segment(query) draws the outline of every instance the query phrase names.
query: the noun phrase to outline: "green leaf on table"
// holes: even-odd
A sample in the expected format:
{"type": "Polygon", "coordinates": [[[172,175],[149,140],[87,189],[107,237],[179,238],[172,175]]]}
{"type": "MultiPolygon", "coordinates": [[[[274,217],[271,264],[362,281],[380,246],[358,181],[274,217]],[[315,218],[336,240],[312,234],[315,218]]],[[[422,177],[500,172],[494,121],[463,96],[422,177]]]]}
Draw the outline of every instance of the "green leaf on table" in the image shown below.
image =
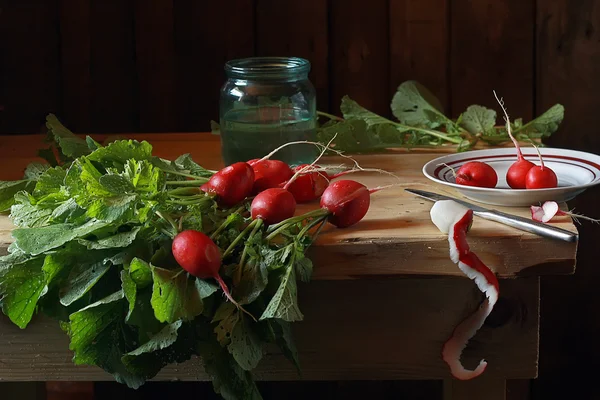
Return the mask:
{"type": "Polygon", "coordinates": [[[53,211],[51,208],[42,208],[31,204],[30,198],[27,194],[20,192],[15,195],[15,204],[13,204],[10,210],[10,218],[15,226],[22,228],[38,227],[46,225],[51,218],[53,211]]]}
{"type": "Polygon", "coordinates": [[[146,262],[136,257],[130,262],[129,267],[129,274],[132,280],[135,284],[137,288],[144,288],[151,284],[153,279],[152,275],[152,271],[150,265],[146,262]]]}
{"type": "Polygon", "coordinates": [[[246,371],[251,371],[256,368],[263,356],[263,349],[261,341],[255,330],[251,321],[244,315],[236,311],[240,316],[235,324],[231,333],[230,342],[227,347],[230,353],[238,364],[246,371]]]}
{"type": "Polygon", "coordinates": [[[151,194],[153,195],[162,190],[164,185],[164,174],[149,161],[139,161],[129,160],[125,167],[124,175],[129,179],[136,192],[140,193],[151,194]]]}
{"type": "Polygon", "coordinates": [[[209,297],[219,289],[219,285],[211,283],[205,280],[198,278],[196,278],[195,283],[196,289],[203,300],[209,297]]]}
{"type": "Polygon", "coordinates": [[[92,151],[93,151],[103,147],[101,144],[96,141],[91,137],[90,136],[86,136],[86,143],[91,152],[92,151]]]}
{"type": "Polygon", "coordinates": [[[129,246],[136,238],[141,228],[138,226],[131,229],[130,231],[122,232],[93,241],[81,239],[78,241],[83,245],[88,249],[104,249],[121,248],[129,246]]]}
{"type": "Polygon", "coordinates": [[[138,328],[138,336],[141,342],[145,342],[164,327],[155,317],[151,304],[152,289],[148,287],[142,288],[138,287],[131,274],[131,268],[129,271],[125,270],[121,271],[121,283],[123,291],[129,305],[128,311],[125,322],[138,328]]]}
{"type": "Polygon", "coordinates": [[[46,118],[46,125],[48,129],[48,136],[55,141],[63,154],[68,157],[75,158],[88,154],[90,151],[85,140],[77,136],[63,125],[54,114],[49,114],[46,118]]]}
{"type": "Polygon", "coordinates": [[[45,148],[37,150],[37,156],[41,158],[48,162],[48,163],[51,167],[55,167],[59,165],[59,162],[55,153],[53,152],[52,147],[48,147],[50,148],[45,148]]]}
{"type": "MultiPolygon", "coordinates": [[[[360,105],[355,101],[346,96],[343,96],[340,109],[345,118],[350,120],[355,119],[364,121],[367,125],[367,129],[378,125],[391,125],[396,129],[397,123],[368,110],[360,105]]],[[[401,131],[408,130],[404,128],[400,128],[401,131]]]]}
{"type": "Polygon", "coordinates": [[[121,277],[122,287],[123,293],[127,300],[129,305],[128,312],[125,318],[125,321],[128,322],[135,308],[137,296],[137,288],[136,284],[131,277],[129,271],[121,270],[120,277],[121,277]]]}
{"type": "Polygon", "coordinates": [[[243,370],[226,349],[220,346],[213,335],[207,333],[205,339],[198,342],[197,347],[197,351],[201,358],[205,371],[211,378],[214,390],[226,400],[262,400],[262,397],[254,381],[250,372],[243,370]]]}
{"type": "Polygon", "coordinates": [[[472,134],[477,134],[479,133],[484,134],[494,129],[496,122],[496,111],[479,105],[470,105],[462,115],[462,121],[460,125],[472,134]]]}
{"type": "Polygon", "coordinates": [[[300,374],[301,371],[298,354],[298,351],[292,336],[291,325],[289,322],[279,319],[266,319],[264,322],[269,324],[275,336],[275,342],[279,347],[286,358],[294,364],[294,365],[300,374]]]}
{"type": "Polygon", "coordinates": [[[96,150],[86,157],[88,159],[99,163],[106,167],[112,167],[123,168],[129,159],[141,160],[150,160],[152,156],[152,146],[146,141],[141,142],[134,140],[118,140],[96,150]]]}
{"type": "Polygon", "coordinates": [[[278,318],[289,322],[300,321],[303,319],[303,315],[300,310],[297,303],[297,289],[295,268],[293,264],[287,266],[281,277],[281,281],[279,287],[259,319],[262,320],[269,318],[278,318]]]}
{"type": "Polygon", "coordinates": [[[112,264],[104,260],[93,263],[79,263],[72,269],[65,283],[61,288],[60,293],[60,303],[66,306],[68,306],[82,297],[108,272],[112,264]]]}
{"type": "Polygon", "coordinates": [[[91,220],[80,226],[67,223],[34,228],[20,228],[13,230],[12,234],[16,241],[17,246],[26,253],[33,255],[37,255],[61,246],[74,239],[78,238],[82,238],[91,233],[106,226],[106,222],[95,220],[91,220]]]}
{"type": "Polygon", "coordinates": [[[31,162],[33,163],[29,163],[25,170],[24,175],[24,179],[35,181],[37,181],[43,173],[47,171],[51,167],[47,164],[44,164],[36,162],[31,162]]]}
{"type": "Polygon", "coordinates": [[[55,167],[47,170],[41,175],[39,177],[32,194],[36,201],[40,202],[47,198],[55,197],[57,194],[61,194],[60,198],[64,200],[68,197],[64,194],[60,193],[66,177],[66,171],[60,167],[55,167]]]}
{"type": "Polygon", "coordinates": [[[34,189],[35,183],[31,181],[27,180],[17,180],[15,181],[0,181],[0,212],[4,212],[9,211],[11,207],[14,203],[14,195],[23,190],[28,192],[34,189]]]}
{"type": "Polygon", "coordinates": [[[59,222],[63,223],[70,222],[74,223],[80,220],[85,215],[86,210],[79,206],[74,198],[71,198],[66,201],[62,203],[57,207],[51,210],[51,218],[52,222],[59,222]]]}
{"type": "Polygon", "coordinates": [[[70,338],[70,350],[74,352],[73,362],[77,365],[88,365],[97,366],[112,374],[117,382],[123,383],[132,388],[137,389],[145,382],[144,378],[129,371],[122,361],[122,356],[133,348],[133,331],[124,323],[123,318],[126,311],[126,305],[123,292],[120,290],[70,315],[70,321],[61,325],[70,338]]]}
{"type": "Polygon", "coordinates": [[[156,319],[162,322],[172,323],[180,319],[187,320],[191,320],[202,313],[203,309],[203,303],[195,283],[195,279],[191,278],[183,269],[173,270],[169,270],[152,266],[153,284],[153,290],[151,303],[155,313],[156,319]]]}
{"type": "Polygon", "coordinates": [[[190,154],[185,154],[180,156],[175,160],[175,164],[184,170],[188,170],[190,174],[201,177],[205,177],[210,178],[213,174],[213,172],[206,169],[202,167],[192,160],[190,154]]]}
{"type": "Polygon", "coordinates": [[[391,108],[393,115],[403,124],[414,126],[426,126],[431,128],[435,128],[444,124],[449,120],[442,112],[443,107],[438,99],[425,87],[416,81],[406,81],[400,85],[392,99],[391,108]]]}
{"type": "Polygon", "coordinates": [[[221,304],[217,309],[212,320],[213,323],[219,322],[214,328],[214,332],[218,341],[221,346],[227,346],[231,341],[231,336],[234,328],[240,318],[240,314],[234,304],[227,302],[221,304]]]}
{"type": "Polygon", "coordinates": [[[195,342],[192,327],[188,326],[180,320],[164,327],[141,346],[123,356],[122,360],[128,370],[145,379],[151,379],[165,366],[172,363],[180,363],[190,359],[195,352],[195,342]]]}
{"type": "Polygon", "coordinates": [[[548,137],[553,133],[557,131],[560,124],[564,118],[564,107],[560,104],[556,104],[536,118],[518,128],[513,130],[513,135],[522,134],[528,135],[531,137],[548,137]]]}
{"type": "Polygon", "coordinates": [[[132,192],[136,189],[131,182],[125,177],[120,175],[112,174],[108,174],[100,177],[98,181],[104,188],[113,194],[120,195],[132,192]]]}
{"type": "Polygon", "coordinates": [[[19,257],[25,257],[22,253],[14,253],[0,258],[0,296],[3,312],[14,323],[22,329],[27,326],[36,310],[39,299],[46,294],[49,285],[64,266],[52,254],[45,257],[35,257],[19,263],[19,257]]]}
{"type": "Polygon", "coordinates": [[[99,198],[93,201],[89,206],[87,210],[87,216],[109,223],[120,221],[126,222],[134,219],[135,217],[138,198],[136,194],[128,194],[124,195],[121,195],[99,198]]]}
{"type": "Polygon", "coordinates": [[[299,279],[303,282],[308,283],[310,280],[312,275],[313,267],[312,261],[307,257],[305,256],[303,251],[297,249],[296,256],[294,266],[297,275],[299,279]]]}

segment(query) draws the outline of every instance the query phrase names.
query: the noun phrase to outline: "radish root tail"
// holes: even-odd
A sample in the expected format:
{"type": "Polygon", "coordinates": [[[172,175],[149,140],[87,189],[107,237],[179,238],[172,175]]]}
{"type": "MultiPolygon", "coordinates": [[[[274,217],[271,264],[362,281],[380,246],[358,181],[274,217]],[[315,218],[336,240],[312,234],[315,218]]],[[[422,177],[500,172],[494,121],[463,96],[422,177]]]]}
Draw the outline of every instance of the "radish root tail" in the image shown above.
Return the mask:
{"type": "Polygon", "coordinates": [[[253,321],[257,322],[256,318],[250,313],[246,310],[237,302],[233,299],[227,286],[223,280],[220,275],[217,274],[215,277],[220,286],[228,300],[233,304],[240,310],[245,313],[252,318],[253,321]]]}

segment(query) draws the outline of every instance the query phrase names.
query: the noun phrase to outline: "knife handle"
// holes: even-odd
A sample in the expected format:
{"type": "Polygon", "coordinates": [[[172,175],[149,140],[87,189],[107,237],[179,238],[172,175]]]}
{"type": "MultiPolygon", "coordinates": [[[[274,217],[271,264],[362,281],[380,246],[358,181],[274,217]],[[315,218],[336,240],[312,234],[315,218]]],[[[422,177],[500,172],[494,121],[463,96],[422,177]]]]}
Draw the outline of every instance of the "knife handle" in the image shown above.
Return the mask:
{"type": "Polygon", "coordinates": [[[518,216],[504,213],[496,210],[491,211],[479,212],[474,212],[474,214],[480,217],[497,222],[525,231],[549,238],[569,242],[578,242],[578,234],[564,229],[545,224],[518,216]]]}

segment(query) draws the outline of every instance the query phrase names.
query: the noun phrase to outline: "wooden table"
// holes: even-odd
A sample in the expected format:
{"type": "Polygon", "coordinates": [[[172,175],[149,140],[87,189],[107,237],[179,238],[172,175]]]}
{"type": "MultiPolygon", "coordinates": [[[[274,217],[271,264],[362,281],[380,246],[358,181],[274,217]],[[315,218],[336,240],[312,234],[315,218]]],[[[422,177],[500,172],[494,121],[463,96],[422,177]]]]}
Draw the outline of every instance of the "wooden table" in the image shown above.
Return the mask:
{"type": "MultiPolygon", "coordinates": [[[[466,382],[453,381],[440,355],[442,345],[457,324],[477,307],[483,296],[449,259],[447,238],[430,222],[430,203],[417,198],[397,186],[374,194],[370,210],[363,221],[349,229],[326,228],[309,253],[315,264],[313,283],[299,285],[299,303],[306,320],[293,324],[305,380],[348,380],[445,379],[444,399],[505,399],[506,379],[528,379],[537,377],[539,338],[539,276],[547,274],[574,274],[577,244],[553,241],[477,218],[469,235],[470,248],[499,275],[501,296],[495,310],[462,355],[465,365],[471,369],[483,357],[489,362],[488,369],[480,378],[466,382]]],[[[38,316],[24,332],[0,317],[0,379],[7,381],[48,380],[111,380],[111,376],[94,367],[77,367],[72,364],[67,337],[53,321],[38,316]]],[[[132,134],[119,136],[149,140],[158,156],[172,158],[188,152],[203,166],[214,169],[222,165],[218,137],[197,133],[193,134],[132,134]]],[[[384,168],[400,176],[405,183],[417,185],[430,184],[421,173],[422,164],[440,154],[422,151],[401,151],[392,154],[355,157],[363,167],[384,168]]],[[[42,138],[37,136],[0,137],[0,179],[20,179],[24,167],[34,159],[42,138]]],[[[271,380],[298,380],[294,367],[274,350],[263,359],[256,374],[258,379],[271,380]]],[[[197,359],[182,365],[165,368],[156,379],[207,380],[197,359]]],[[[370,186],[398,183],[393,177],[372,173],[359,173],[352,177],[370,186]]],[[[0,251],[4,251],[11,241],[12,224],[6,216],[0,216],[0,251]]],[[[565,229],[576,230],[570,219],[566,218],[556,223],[565,229]]],[[[523,216],[530,216],[526,208],[502,209],[523,216]]],[[[99,141],[106,139],[106,135],[92,135],[99,141]]],[[[428,189],[440,191],[434,184],[428,189]]]]}

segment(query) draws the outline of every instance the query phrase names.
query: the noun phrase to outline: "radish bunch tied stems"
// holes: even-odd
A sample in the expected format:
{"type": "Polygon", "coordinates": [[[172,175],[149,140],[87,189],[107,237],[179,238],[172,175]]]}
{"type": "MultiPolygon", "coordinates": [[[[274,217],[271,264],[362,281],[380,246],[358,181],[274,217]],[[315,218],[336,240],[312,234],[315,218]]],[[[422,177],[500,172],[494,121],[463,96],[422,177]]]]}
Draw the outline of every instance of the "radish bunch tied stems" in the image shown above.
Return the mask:
{"type": "MultiPolygon", "coordinates": [[[[358,223],[368,211],[371,193],[382,188],[369,189],[360,183],[346,179],[331,181],[334,176],[315,164],[295,170],[269,157],[234,164],[216,172],[202,167],[187,154],[170,161],[152,155],[152,146],[144,141],[120,140],[105,144],[75,136],[52,115],[47,120],[50,148],[41,153],[49,163],[29,165],[21,181],[0,182],[0,210],[8,213],[16,227],[8,255],[0,257],[0,296],[3,313],[20,328],[26,328],[37,312],[56,319],[70,339],[74,363],[97,366],[112,374],[117,381],[136,389],[167,365],[199,356],[216,389],[225,399],[261,399],[251,373],[263,358],[267,344],[274,344],[299,369],[298,355],[291,332],[291,323],[304,319],[297,300],[297,281],[310,282],[313,266],[305,252],[326,225],[342,228],[358,223]],[[315,172],[327,178],[313,192],[315,210],[296,216],[296,197],[286,187],[315,172]]],[[[308,178],[309,189],[315,189],[308,178]]]]}

